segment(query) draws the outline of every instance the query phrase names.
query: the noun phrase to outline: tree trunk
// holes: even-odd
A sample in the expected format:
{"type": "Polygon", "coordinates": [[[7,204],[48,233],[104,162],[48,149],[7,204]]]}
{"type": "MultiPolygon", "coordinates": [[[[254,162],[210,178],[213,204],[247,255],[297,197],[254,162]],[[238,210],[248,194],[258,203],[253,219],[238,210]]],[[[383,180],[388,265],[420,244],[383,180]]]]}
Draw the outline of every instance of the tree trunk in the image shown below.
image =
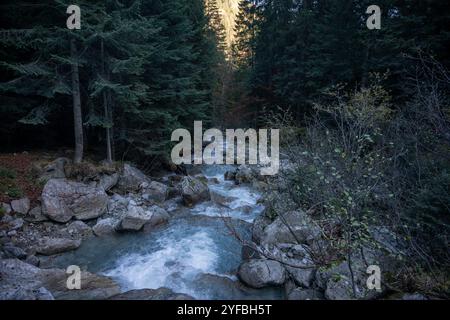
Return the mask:
{"type": "MultiPolygon", "coordinates": [[[[111,120],[109,108],[108,103],[107,93],[104,89],[102,95],[103,95],[104,115],[105,118],[108,123],[108,125],[106,128],[106,149],[107,156],[106,160],[108,164],[112,164],[112,157],[111,136],[111,130],[109,126],[111,122],[111,120]]],[[[101,43],[101,49],[102,67],[102,71],[103,77],[108,78],[106,72],[105,64],[104,47],[104,42],[102,38],[101,43]]]]}
{"type": "MultiPolygon", "coordinates": [[[[81,163],[83,159],[83,147],[84,149],[83,140],[83,130],[82,119],[81,100],[80,95],[79,72],[78,63],[72,63],[72,93],[73,101],[74,123],[75,151],[74,163],[81,163]]],[[[75,40],[71,40],[70,46],[71,54],[71,59],[77,59],[77,50],[75,40]]]]}

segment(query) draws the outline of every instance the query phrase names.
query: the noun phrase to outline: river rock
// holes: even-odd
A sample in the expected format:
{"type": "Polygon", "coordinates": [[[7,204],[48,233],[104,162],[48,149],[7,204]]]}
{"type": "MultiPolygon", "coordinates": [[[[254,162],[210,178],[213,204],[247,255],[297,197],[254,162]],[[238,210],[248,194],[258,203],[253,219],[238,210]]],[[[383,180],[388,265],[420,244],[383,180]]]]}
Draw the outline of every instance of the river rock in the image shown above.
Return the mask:
{"type": "Polygon", "coordinates": [[[210,196],[212,201],[223,206],[228,207],[233,201],[238,200],[238,198],[228,195],[225,193],[211,188],[210,191],[210,196]]]}
{"type": "Polygon", "coordinates": [[[23,214],[23,215],[27,214],[30,209],[30,200],[27,198],[21,198],[23,199],[15,200],[11,201],[11,206],[13,211],[17,213],[23,214]]]}
{"type": "Polygon", "coordinates": [[[108,197],[103,189],[89,186],[82,183],[71,181],[64,179],[51,179],[45,186],[42,195],[42,210],[44,214],[54,221],[59,222],[67,222],[73,217],[79,220],[87,220],[96,218],[102,215],[106,210],[108,201],[108,197]]]}
{"type": "Polygon", "coordinates": [[[67,281],[68,275],[65,270],[59,269],[42,269],[17,259],[0,260],[0,299],[29,299],[34,300],[39,298],[43,300],[61,299],[64,300],[82,300],[91,299],[96,300],[107,299],[120,293],[120,289],[118,284],[108,277],[101,276],[85,272],[81,272],[81,290],[69,290],[67,287],[67,281]]]}
{"type": "Polygon", "coordinates": [[[282,216],[277,217],[272,223],[265,228],[260,241],[265,244],[290,243],[299,244],[310,243],[320,238],[321,232],[320,228],[312,222],[305,212],[301,211],[293,211],[284,213],[282,216]]]}
{"type": "Polygon", "coordinates": [[[136,168],[128,164],[125,164],[123,169],[119,177],[117,185],[117,189],[124,193],[132,192],[138,192],[142,183],[146,183],[150,184],[150,180],[143,172],[136,168]]]}
{"type": "Polygon", "coordinates": [[[69,234],[78,236],[84,239],[91,237],[93,233],[92,229],[85,223],[81,221],[75,221],[68,225],[67,230],[69,234]]]}
{"type": "Polygon", "coordinates": [[[41,206],[36,206],[28,212],[28,213],[24,218],[25,221],[32,222],[41,222],[46,221],[49,219],[47,217],[43,215],[41,206]]]}
{"type": "Polygon", "coordinates": [[[112,300],[142,300],[140,301],[149,300],[193,300],[194,298],[188,295],[174,292],[170,289],[166,288],[160,288],[156,289],[145,289],[133,290],[122,293],[114,296],[109,299],[112,300]]]}
{"type": "Polygon", "coordinates": [[[128,211],[122,218],[116,230],[123,231],[137,231],[141,230],[144,226],[148,224],[147,230],[152,227],[164,222],[167,221],[169,216],[165,210],[157,206],[154,206],[146,210],[142,207],[130,203],[128,207],[128,211]]]}
{"type": "Polygon", "coordinates": [[[202,201],[209,200],[210,196],[209,189],[207,185],[201,181],[191,176],[187,176],[182,179],[181,183],[181,187],[182,197],[183,201],[186,206],[191,207],[197,203],[202,201]]]}
{"type": "Polygon", "coordinates": [[[118,221],[112,218],[105,218],[107,219],[102,219],[97,221],[97,222],[92,229],[95,235],[98,236],[102,236],[109,235],[115,233],[115,231],[118,221]]]}
{"type": "Polygon", "coordinates": [[[253,173],[251,168],[245,165],[241,165],[237,170],[235,175],[235,179],[234,179],[237,185],[238,184],[250,183],[253,181],[254,177],[253,173]]]}
{"type": "Polygon", "coordinates": [[[252,260],[244,262],[239,266],[238,275],[241,281],[253,288],[264,288],[262,287],[281,285],[285,282],[286,276],[286,270],[279,262],[271,260],[266,260],[261,259],[257,260],[252,260]]]}
{"type": "Polygon", "coordinates": [[[36,252],[45,255],[52,255],[68,251],[77,249],[81,244],[81,240],[75,240],[64,238],[58,238],[42,237],[38,242],[36,248],[36,252]]]}
{"type": "Polygon", "coordinates": [[[141,187],[142,192],[142,196],[145,200],[150,201],[154,203],[162,203],[167,199],[168,195],[168,187],[164,184],[156,181],[152,181],[150,184],[146,183],[142,184],[141,187]]]}

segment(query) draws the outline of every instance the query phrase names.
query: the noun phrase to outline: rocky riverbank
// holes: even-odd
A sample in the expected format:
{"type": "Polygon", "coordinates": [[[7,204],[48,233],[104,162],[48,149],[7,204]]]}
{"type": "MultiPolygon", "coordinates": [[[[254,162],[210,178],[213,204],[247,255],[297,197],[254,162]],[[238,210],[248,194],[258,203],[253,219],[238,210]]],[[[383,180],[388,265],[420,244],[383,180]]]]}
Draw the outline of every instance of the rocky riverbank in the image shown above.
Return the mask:
{"type": "MultiPolygon", "coordinates": [[[[60,158],[36,169],[37,178],[44,186],[39,201],[33,205],[25,198],[2,204],[2,216],[0,222],[0,299],[193,299],[187,292],[210,291],[210,295],[196,297],[241,298],[273,297],[266,289],[283,287],[287,299],[353,299],[355,290],[359,299],[384,298],[389,290],[384,285],[380,291],[367,290],[367,264],[376,264],[388,270],[398,261],[385,254],[385,249],[369,250],[353,258],[351,269],[345,260],[326,266],[318,265],[318,254],[327,244],[320,227],[312,217],[298,208],[286,211],[277,209],[276,201],[268,204],[268,198],[258,201],[265,204],[265,208],[254,199],[248,202],[242,200],[244,187],[267,192],[270,181],[258,175],[256,170],[245,166],[234,168],[217,176],[206,175],[199,170],[189,170],[190,176],[171,173],[157,179],[152,179],[130,164],[119,166],[94,165],[74,166],[67,158],[60,158]],[[133,244],[164,230],[169,224],[171,244],[158,239],[163,245],[150,254],[144,246],[145,255],[123,263],[112,270],[99,274],[83,271],[81,277],[81,290],[69,290],[66,285],[67,277],[66,270],[52,263],[65,255],[99,243],[112,241],[111,237],[127,234],[133,235],[133,244]],[[212,225],[217,226],[219,222],[226,231],[233,250],[238,246],[242,248],[240,265],[225,267],[223,275],[217,266],[218,260],[232,259],[225,250],[221,257],[208,257],[203,248],[209,249],[211,254],[218,250],[206,247],[216,245],[205,232],[212,225]],[[127,286],[119,281],[126,274],[144,272],[151,268],[151,277],[174,278],[179,282],[187,282],[185,286],[163,287],[171,281],[150,281],[144,279],[133,281],[133,285],[127,286]],[[166,256],[179,254],[184,250],[191,250],[186,259],[193,259],[186,262],[166,256]],[[244,239],[238,229],[241,224],[251,224],[249,237],[244,239]],[[195,228],[194,233],[178,240],[175,233],[187,228],[195,228]],[[192,248],[183,248],[183,240],[188,247],[190,240],[192,248]],[[177,294],[175,288],[184,292],[177,294]]],[[[375,230],[384,249],[390,244],[393,251],[398,250],[385,230],[375,230]]]]}

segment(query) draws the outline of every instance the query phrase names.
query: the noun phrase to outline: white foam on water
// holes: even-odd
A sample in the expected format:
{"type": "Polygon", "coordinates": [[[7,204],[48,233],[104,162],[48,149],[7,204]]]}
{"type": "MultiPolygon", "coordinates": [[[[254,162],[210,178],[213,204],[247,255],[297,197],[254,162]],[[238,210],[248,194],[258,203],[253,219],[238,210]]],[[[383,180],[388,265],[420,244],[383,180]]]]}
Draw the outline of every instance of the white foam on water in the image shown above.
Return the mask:
{"type": "Polygon", "coordinates": [[[219,259],[217,251],[216,245],[210,235],[205,231],[199,231],[180,239],[175,239],[170,236],[157,240],[160,249],[147,254],[142,254],[132,253],[121,258],[116,262],[116,266],[112,269],[106,272],[105,275],[115,278],[128,290],[137,289],[156,289],[162,287],[170,288],[176,292],[190,294],[194,296],[199,296],[189,288],[189,284],[199,273],[215,273],[215,269],[219,259]]]}

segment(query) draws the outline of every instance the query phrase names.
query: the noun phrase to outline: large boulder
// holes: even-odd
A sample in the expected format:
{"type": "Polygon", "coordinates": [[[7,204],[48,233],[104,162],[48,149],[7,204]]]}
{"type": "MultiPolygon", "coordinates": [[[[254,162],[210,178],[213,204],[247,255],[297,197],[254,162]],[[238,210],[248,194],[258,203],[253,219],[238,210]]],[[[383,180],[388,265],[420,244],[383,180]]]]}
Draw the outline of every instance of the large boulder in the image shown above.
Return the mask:
{"type": "Polygon", "coordinates": [[[121,220],[117,227],[117,230],[122,231],[138,231],[142,229],[147,224],[146,231],[150,227],[160,224],[168,220],[168,216],[167,212],[163,209],[157,206],[153,206],[146,211],[143,207],[137,206],[131,203],[128,207],[128,210],[121,220]]]}
{"type": "Polygon", "coordinates": [[[128,164],[124,164],[124,167],[122,171],[118,180],[117,185],[118,190],[124,193],[140,191],[139,190],[142,183],[151,183],[150,179],[140,170],[128,164]]]}
{"type": "Polygon", "coordinates": [[[11,201],[11,206],[13,211],[17,213],[23,214],[23,215],[27,214],[30,209],[30,200],[27,198],[21,198],[23,199],[15,200],[11,201]]]}
{"type": "Polygon", "coordinates": [[[168,195],[168,187],[164,184],[156,181],[152,181],[149,185],[148,183],[143,183],[141,186],[142,193],[142,197],[146,200],[155,203],[162,203],[167,199],[168,195]]]}
{"type": "Polygon", "coordinates": [[[12,209],[10,205],[6,203],[0,203],[0,212],[2,212],[4,214],[10,214],[12,211],[12,209]]]}
{"type": "Polygon", "coordinates": [[[66,222],[74,217],[79,220],[88,220],[96,218],[104,214],[106,210],[108,201],[108,196],[102,188],[89,186],[85,184],[64,179],[52,179],[46,184],[42,193],[42,210],[44,214],[54,221],[59,222],[66,222]]]}
{"type": "Polygon", "coordinates": [[[81,240],[74,240],[66,238],[58,238],[42,237],[38,242],[36,248],[36,252],[43,255],[52,255],[68,251],[77,249],[81,244],[81,240]]]}
{"type": "Polygon", "coordinates": [[[117,227],[117,220],[116,220],[112,218],[105,218],[107,219],[102,219],[97,221],[97,222],[93,227],[92,229],[95,235],[100,237],[101,236],[110,235],[115,233],[116,225],[117,227]]]}
{"type": "Polygon", "coordinates": [[[189,176],[187,176],[182,179],[181,183],[181,187],[182,197],[183,201],[186,206],[191,207],[197,203],[203,201],[210,200],[210,195],[208,185],[196,178],[189,176]]]}
{"type": "Polygon", "coordinates": [[[265,228],[260,241],[264,244],[293,243],[298,244],[308,244],[320,238],[321,232],[320,228],[311,220],[305,212],[301,211],[290,211],[279,216],[269,225],[265,228]]]}
{"type": "Polygon", "coordinates": [[[89,273],[89,272],[81,272],[81,290],[71,290],[67,288],[68,275],[65,270],[59,269],[42,269],[16,259],[0,260],[0,299],[27,299],[34,300],[38,299],[47,300],[57,299],[68,300],[96,300],[107,299],[120,293],[119,285],[110,278],[89,273]]]}
{"type": "Polygon", "coordinates": [[[277,261],[269,260],[257,259],[259,260],[252,260],[246,261],[240,265],[238,272],[239,279],[249,286],[255,288],[261,288],[269,286],[276,286],[281,285],[285,282],[286,278],[286,271],[284,267],[277,261]]]}
{"type": "Polygon", "coordinates": [[[255,219],[253,223],[252,230],[252,239],[255,243],[260,244],[263,236],[265,228],[270,225],[272,221],[267,217],[263,214],[262,214],[255,219]]]}
{"type": "Polygon", "coordinates": [[[295,288],[287,295],[287,299],[290,300],[323,300],[325,299],[324,295],[320,291],[312,289],[295,288]]]}
{"type": "Polygon", "coordinates": [[[227,194],[223,191],[218,190],[213,188],[211,188],[210,191],[210,196],[212,201],[220,205],[227,207],[229,207],[232,202],[238,200],[238,198],[236,197],[231,196],[227,194]]]}

